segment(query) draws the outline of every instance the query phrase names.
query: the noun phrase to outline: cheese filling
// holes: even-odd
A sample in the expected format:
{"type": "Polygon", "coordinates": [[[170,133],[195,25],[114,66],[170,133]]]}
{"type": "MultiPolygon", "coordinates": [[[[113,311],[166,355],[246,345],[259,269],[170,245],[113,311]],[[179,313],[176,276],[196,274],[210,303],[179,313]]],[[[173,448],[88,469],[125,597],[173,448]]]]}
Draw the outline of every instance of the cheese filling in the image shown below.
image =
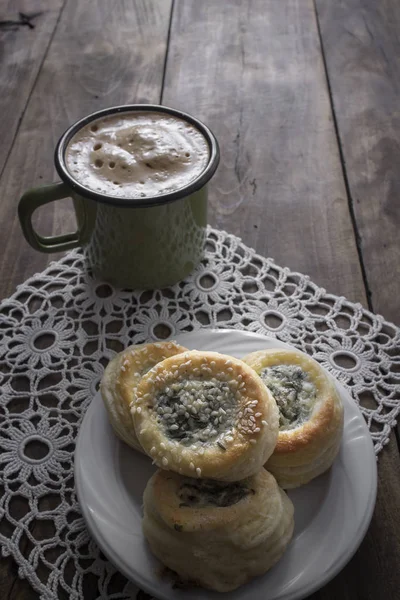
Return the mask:
{"type": "Polygon", "coordinates": [[[213,378],[209,380],[183,380],[172,384],[157,396],[156,409],[157,419],[164,427],[166,435],[172,440],[177,440],[181,443],[188,444],[199,442],[215,441],[221,433],[226,434],[232,429],[237,411],[237,407],[234,394],[227,383],[213,378]]]}
{"type": "Polygon", "coordinates": [[[226,507],[233,505],[237,503],[250,494],[255,494],[254,490],[249,488],[244,481],[226,483],[208,479],[198,480],[186,477],[177,492],[180,502],[180,507],[204,508],[209,506],[226,507]]]}
{"type": "Polygon", "coordinates": [[[260,377],[273,396],[278,405],[280,416],[280,430],[289,430],[297,427],[308,418],[315,402],[316,396],[316,389],[310,379],[309,374],[297,365],[278,365],[264,368],[260,373],[260,377]]]}

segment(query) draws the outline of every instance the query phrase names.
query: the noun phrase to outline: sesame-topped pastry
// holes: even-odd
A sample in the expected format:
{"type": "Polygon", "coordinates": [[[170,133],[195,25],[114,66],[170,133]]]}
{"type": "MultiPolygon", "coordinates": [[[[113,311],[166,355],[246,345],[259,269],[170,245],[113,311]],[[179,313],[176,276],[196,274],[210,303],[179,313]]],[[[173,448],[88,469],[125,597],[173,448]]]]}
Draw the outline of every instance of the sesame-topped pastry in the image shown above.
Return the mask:
{"type": "Polygon", "coordinates": [[[188,351],[158,363],[141,380],[137,388],[136,401],[132,408],[133,420],[138,441],[159,467],[193,477],[235,481],[256,473],[272,453],[276,443],[278,432],[278,409],[272,396],[254,371],[240,360],[214,352],[188,351]]]}
{"type": "Polygon", "coordinates": [[[176,572],[182,582],[192,583],[221,592],[232,591],[255,576],[264,574],[282,557],[292,537],[294,524],[293,517],[293,504],[271,474],[262,468],[257,474],[237,482],[230,483],[211,480],[199,480],[160,470],[155,473],[149,481],[144,492],[144,508],[143,531],[154,554],[164,565],[176,572]]]}
{"type": "Polygon", "coordinates": [[[339,450],[343,429],[343,408],[341,399],[332,381],[317,362],[300,351],[278,348],[263,350],[247,355],[243,360],[255,370],[276,400],[280,412],[278,441],[274,452],[267,462],[265,466],[276,478],[279,484],[286,489],[305,484],[324,472],[331,466],[339,450]]]}
{"type": "Polygon", "coordinates": [[[143,376],[155,365],[168,357],[184,352],[187,349],[171,341],[136,345],[132,345],[114,357],[107,366],[103,375],[100,387],[102,397],[109,416],[110,423],[118,437],[136,450],[143,451],[137,439],[130,412],[130,406],[136,399],[136,392],[138,384],[143,376]]]}

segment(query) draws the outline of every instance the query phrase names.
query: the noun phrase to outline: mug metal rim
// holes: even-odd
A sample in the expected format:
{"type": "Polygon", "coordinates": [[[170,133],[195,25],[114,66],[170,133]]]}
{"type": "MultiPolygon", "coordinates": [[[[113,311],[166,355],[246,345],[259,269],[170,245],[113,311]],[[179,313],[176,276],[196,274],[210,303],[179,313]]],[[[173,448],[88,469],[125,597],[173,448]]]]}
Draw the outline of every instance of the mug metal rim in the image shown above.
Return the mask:
{"type": "Polygon", "coordinates": [[[63,133],[56,146],[54,158],[56,169],[61,179],[78,194],[101,203],[122,207],[146,207],[166,204],[189,196],[204,187],[214,174],[218,166],[220,157],[219,147],[216,137],[206,125],[196,118],[180,110],[157,104],[129,104],[106,108],[92,113],[84,117],[73,124],[63,133]],[[205,138],[209,147],[210,157],[207,165],[200,175],[186,186],[178,190],[157,196],[138,198],[124,198],[97,192],[81,184],[70,175],[65,163],[65,151],[69,142],[78,131],[89,123],[105,116],[133,111],[138,112],[156,112],[170,114],[190,123],[196,127],[205,138]]]}

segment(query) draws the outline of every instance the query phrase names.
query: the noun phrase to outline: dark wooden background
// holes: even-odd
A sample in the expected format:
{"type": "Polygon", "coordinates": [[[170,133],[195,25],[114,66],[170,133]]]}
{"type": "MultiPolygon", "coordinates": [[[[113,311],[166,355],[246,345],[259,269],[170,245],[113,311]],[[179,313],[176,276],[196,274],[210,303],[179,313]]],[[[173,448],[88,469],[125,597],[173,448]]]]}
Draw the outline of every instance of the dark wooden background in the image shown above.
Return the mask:
{"type": "MultiPolygon", "coordinates": [[[[310,275],[313,281],[335,294],[342,295],[400,325],[400,141],[400,2],[394,0],[106,0],[0,0],[0,20],[19,20],[18,11],[29,15],[41,13],[31,20],[35,27],[0,25],[1,56],[0,71],[0,298],[5,298],[30,275],[43,269],[52,257],[33,251],[23,239],[16,212],[19,196],[30,187],[58,180],[51,160],[55,144],[66,127],[89,112],[112,105],[137,102],[161,103],[188,111],[206,122],[216,134],[221,144],[221,163],[210,189],[210,223],[238,235],[261,254],[274,257],[277,263],[310,275]]],[[[400,598],[400,464],[398,440],[395,434],[379,458],[379,493],[374,517],[366,538],[350,563],[331,583],[310,597],[314,600],[395,600],[400,598]]],[[[74,218],[70,200],[51,204],[35,216],[36,227],[41,233],[56,234],[74,229],[74,218]]],[[[38,596],[18,575],[11,558],[0,560],[0,600],[37,600],[38,596]]]]}

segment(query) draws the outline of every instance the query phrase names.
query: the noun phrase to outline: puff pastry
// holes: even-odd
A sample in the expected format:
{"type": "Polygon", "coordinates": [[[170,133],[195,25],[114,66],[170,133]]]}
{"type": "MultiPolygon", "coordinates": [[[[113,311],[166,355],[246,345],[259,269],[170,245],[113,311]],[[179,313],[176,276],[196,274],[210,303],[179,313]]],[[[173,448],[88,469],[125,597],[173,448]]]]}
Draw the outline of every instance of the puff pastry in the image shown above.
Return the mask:
{"type": "Polygon", "coordinates": [[[264,574],[281,558],[293,534],[293,504],[271,474],[263,469],[255,475],[239,482],[225,483],[212,480],[200,480],[180,476],[174,473],[159,470],[149,481],[144,493],[144,509],[143,530],[152,551],[163,564],[177,573],[181,580],[222,592],[232,591],[255,576],[264,574]]]}
{"type": "Polygon", "coordinates": [[[276,478],[280,486],[286,489],[296,487],[308,482],[324,472],[331,466],[339,450],[343,429],[343,406],[334,384],[316,361],[299,351],[282,349],[270,349],[252,353],[242,359],[254,369],[271,392],[277,402],[280,414],[280,427],[277,445],[273,454],[267,462],[265,466],[276,478]]]}
{"type": "Polygon", "coordinates": [[[261,380],[250,367],[238,359],[214,352],[188,351],[160,362],[142,378],[137,388],[136,401],[131,410],[137,437],[141,445],[159,467],[193,477],[235,481],[256,473],[262,466],[274,450],[278,434],[278,410],[275,401],[261,380]]]}
{"type": "Polygon", "coordinates": [[[137,439],[130,412],[130,405],[136,400],[136,391],[139,381],[146,372],[159,362],[169,357],[183,352],[187,349],[171,341],[136,345],[132,345],[116,356],[107,366],[103,375],[100,387],[101,394],[108,413],[110,422],[115,432],[121,440],[137,450],[144,452],[137,439]]]}

